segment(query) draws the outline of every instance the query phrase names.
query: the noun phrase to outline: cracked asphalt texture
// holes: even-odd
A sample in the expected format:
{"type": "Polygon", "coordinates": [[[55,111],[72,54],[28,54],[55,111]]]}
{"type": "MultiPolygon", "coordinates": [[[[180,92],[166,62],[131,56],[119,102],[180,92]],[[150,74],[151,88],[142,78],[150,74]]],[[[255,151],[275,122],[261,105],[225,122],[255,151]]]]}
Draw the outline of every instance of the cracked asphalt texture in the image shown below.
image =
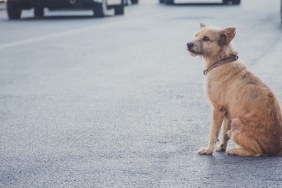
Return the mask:
{"type": "Polygon", "coordinates": [[[282,187],[282,158],[277,157],[263,158],[244,158],[228,156],[224,153],[215,153],[211,156],[200,156],[196,154],[199,148],[207,145],[211,121],[211,106],[205,94],[205,77],[202,73],[204,66],[203,59],[191,57],[186,51],[185,44],[194,38],[200,22],[221,27],[235,26],[238,31],[233,43],[239,52],[239,59],[271,87],[282,102],[282,58],[281,51],[282,45],[280,15],[280,0],[267,1],[243,0],[240,6],[204,5],[178,5],[172,6],[160,5],[157,0],[141,0],[139,5],[126,7],[125,15],[100,19],[92,18],[91,12],[46,12],[46,17],[42,19],[34,19],[31,11],[24,11],[22,21],[9,21],[4,10],[0,12],[0,187],[231,187],[282,187]]]}

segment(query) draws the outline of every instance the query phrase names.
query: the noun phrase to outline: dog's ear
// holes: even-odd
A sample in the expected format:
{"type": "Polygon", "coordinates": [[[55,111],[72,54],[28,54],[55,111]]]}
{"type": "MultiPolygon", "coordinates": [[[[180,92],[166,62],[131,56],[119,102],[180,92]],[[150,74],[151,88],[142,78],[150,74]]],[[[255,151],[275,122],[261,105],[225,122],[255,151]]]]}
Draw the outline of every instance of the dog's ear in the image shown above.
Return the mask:
{"type": "Polygon", "coordinates": [[[228,28],[227,28],[220,32],[219,43],[219,45],[228,45],[232,40],[235,36],[236,32],[236,29],[234,27],[230,27],[228,28]]]}
{"type": "Polygon", "coordinates": [[[203,28],[207,26],[203,23],[200,23],[200,28],[203,28]]]}

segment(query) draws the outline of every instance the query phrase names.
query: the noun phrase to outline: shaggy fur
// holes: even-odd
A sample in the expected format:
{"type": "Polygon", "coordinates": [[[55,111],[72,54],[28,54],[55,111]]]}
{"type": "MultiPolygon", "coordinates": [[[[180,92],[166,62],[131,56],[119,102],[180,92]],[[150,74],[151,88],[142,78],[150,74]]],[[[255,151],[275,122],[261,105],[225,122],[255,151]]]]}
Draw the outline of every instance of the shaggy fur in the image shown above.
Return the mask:
{"type": "MultiPolygon", "coordinates": [[[[228,155],[244,156],[272,156],[281,155],[282,137],[282,119],[279,104],[276,97],[269,87],[265,84],[242,64],[238,61],[221,65],[208,72],[207,77],[207,93],[213,107],[213,120],[208,147],[200,149],[198,153],[202,155],[207,155],[212,154],[214,150],[219,151],[225,151],[226,149],[228,140],[231,139],[239,146],[227,151],[228,155]],[[216,143],[223,123],[223,138],[220,145],[216,148],[216,143]]],[[[201,24],[201,29],[196,35],[196,39],[187,44],[188,50],[193,56],[198,55],[203,57],[206,62],[207,68],[226,57],[238,54],[232,47],[231,42],[235,35],[235,28],[220,28],[208,26],[201,24]]]]}

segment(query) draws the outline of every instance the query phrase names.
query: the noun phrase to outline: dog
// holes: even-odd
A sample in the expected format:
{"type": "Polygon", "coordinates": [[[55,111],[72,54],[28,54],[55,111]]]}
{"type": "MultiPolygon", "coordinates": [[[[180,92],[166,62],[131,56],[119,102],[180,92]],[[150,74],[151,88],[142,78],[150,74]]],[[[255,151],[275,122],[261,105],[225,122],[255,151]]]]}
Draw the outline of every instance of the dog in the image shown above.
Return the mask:
{"type": "Polygon", "coordinates": [[[282,156],[282,119],[280,107],[277,98],[269,87],[265,84],[256,76],[247,69],[243,64],[238,61],[238,53],[232,46],[231,42],[235,36],[236,30],[234,27],[222,28],[210,26],[200,23],[200,30],[196,35],[196,39],[186,44],[189,53],[194,56],[202,56],[206,63],[204,73],[207,77],[207,94],[211,102],[213,109],[213,118],[208,147],[200,149],[198,154],[203,155],[211,155],[214,151],[223,152],[227,151],[228,155],[237,156],[249,157],[256,156],[282,156]],[[226,151],[228,139],[232,139],[238,146],[226,151]],[[222,125],[223,138],[220,144],[216,145],[222,125]]]}

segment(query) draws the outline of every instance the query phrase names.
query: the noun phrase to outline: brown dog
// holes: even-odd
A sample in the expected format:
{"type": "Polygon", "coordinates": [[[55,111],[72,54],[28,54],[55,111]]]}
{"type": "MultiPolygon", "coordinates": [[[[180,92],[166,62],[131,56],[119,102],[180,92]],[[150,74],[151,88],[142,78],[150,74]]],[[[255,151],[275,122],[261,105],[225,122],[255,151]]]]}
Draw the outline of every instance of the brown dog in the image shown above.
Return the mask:
{"type": "Polygon", "coordinates": [[[198,55],[203,57],[206,62],[206,69],[203,74],[207,74],[207,92],[213,106],[213,120],[208,147],[200,150],[198,154],[205,155],[212,154],[215,149],[222,123],[223,123],[223,135],[222,143],[218,146],[217,151],[226,151],[227,143],[230,137],[239,147],[227,151],[228,155],[247,156],[270,156],[281,155],[282,137],[282,118],[280,108],[277,100],[271,89],[267,86],[257,77],[253,74],[243,65],[238,60],[237,52],[231,47],[231,42],[235,35],[235,28],[220,28],[208,26],[201,24],[201,29],[196,35],[196,39],[187,44],[188,50],[193,56],[198,55]]]}

